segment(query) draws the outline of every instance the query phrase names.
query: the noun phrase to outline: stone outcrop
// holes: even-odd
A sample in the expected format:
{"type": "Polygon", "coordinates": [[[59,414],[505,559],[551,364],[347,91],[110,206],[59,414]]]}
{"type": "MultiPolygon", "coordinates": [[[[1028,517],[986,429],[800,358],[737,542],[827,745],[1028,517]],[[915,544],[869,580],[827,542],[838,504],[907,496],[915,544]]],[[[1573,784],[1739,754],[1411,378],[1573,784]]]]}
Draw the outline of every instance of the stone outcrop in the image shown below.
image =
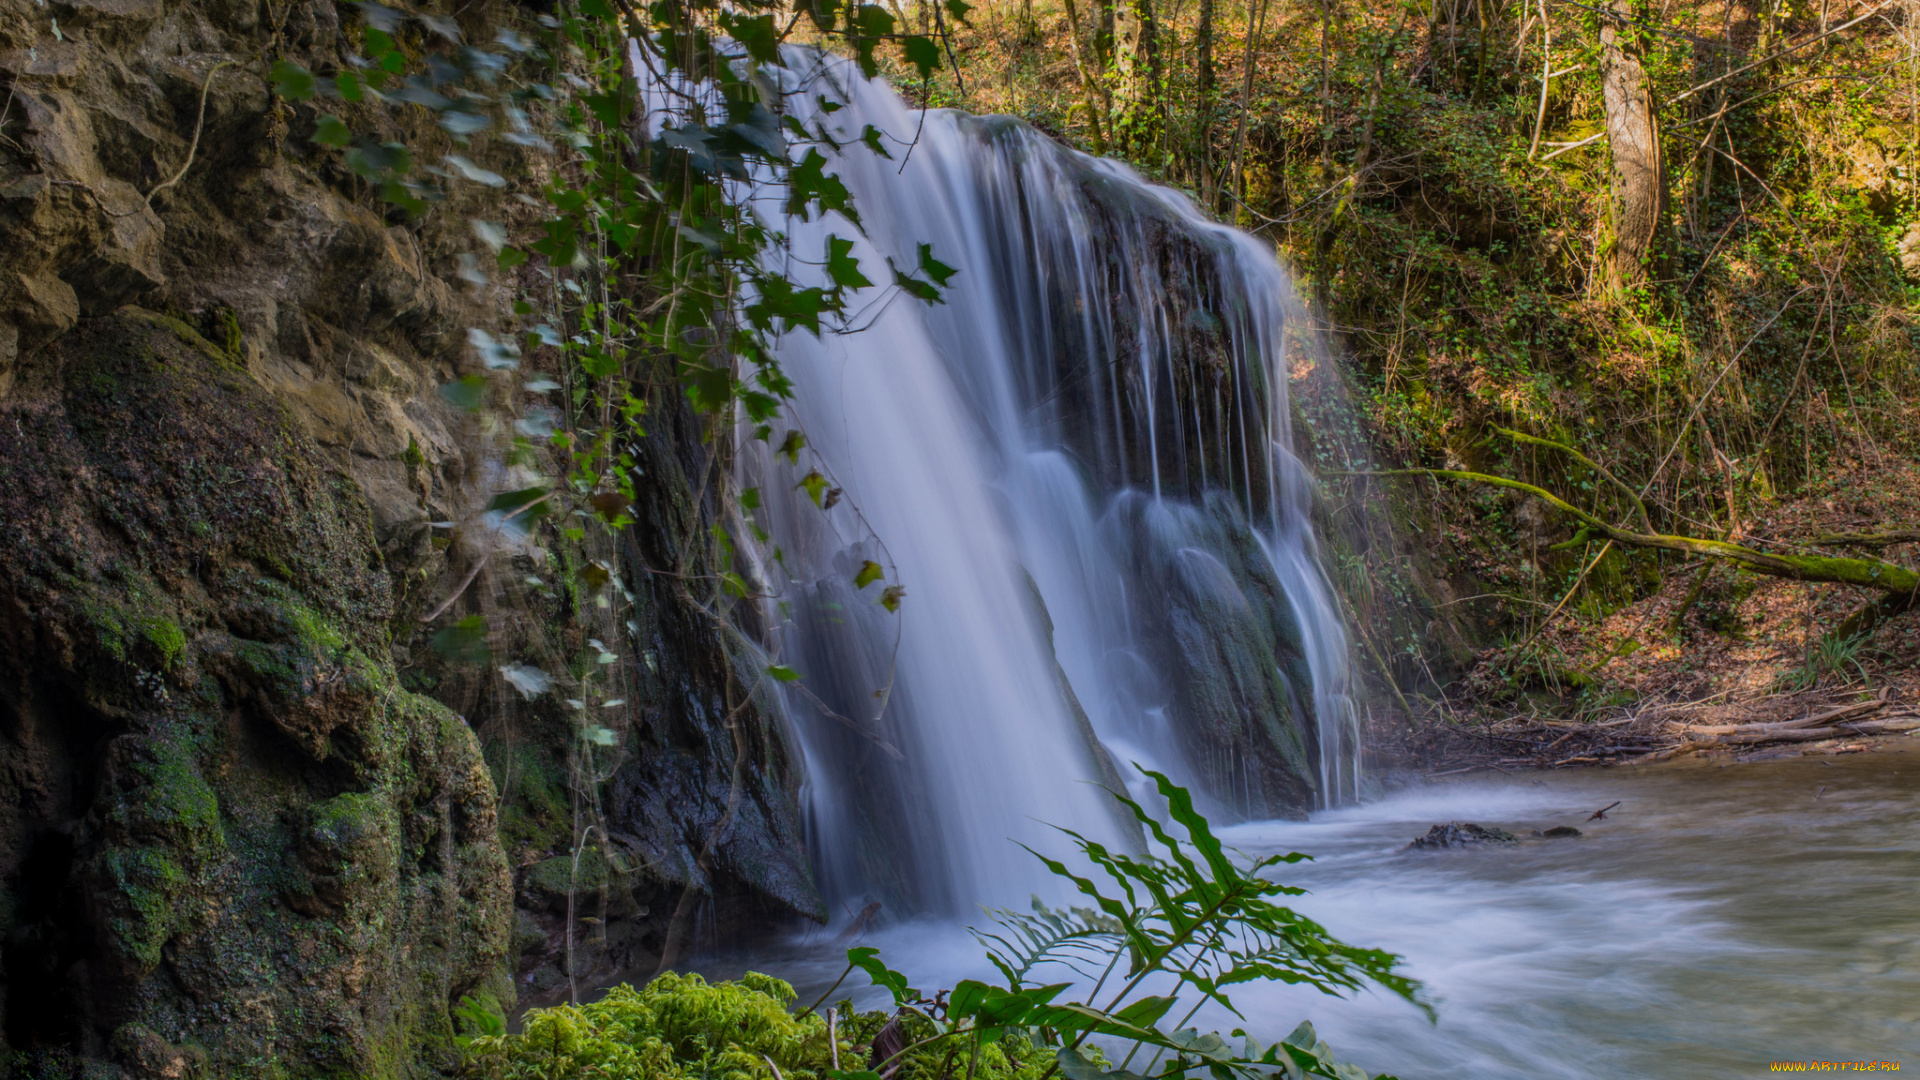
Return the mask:
{"type": "MultiPolygon", "coordinates": [[[[503,1010],[565,983],[564,895],[576,893],[574,975],[649,966],[684,889],[712,894],[719,925],[822,914],[804,859],[788,751],[760,709],[728,701],[739,656],[678,584],[649,570],[680,564],[676,537],[704,537],[710,509],[698,421],[682,406],[658,411],[643,442],[639,524],[611,556],[635,594],[630,706],[605,718],[622,733],[621,761],[603,785],[605,839],[574,873],[569,751],[577,735],[556,696],[522,702],[492,668],[454,662],[427,645],[446,620],[497,611],[496,665],[540,633],[580,649],[580,627],[512,592],[523,569],[505,549],[436,625],[420,625],[486,549],[466,528],[492,493],[475,421],[436,392],[472,369],[465,328],[492,324],[511,296],[462,279],[470,216],[507,217],[500,194],[460,192],[414,220],[378,202],[313,135],[316,110],[275,98],[265,74],[277,58],[334,71],[359,32],[355,5],[327,0],[0,0],[0,588],[0,1071],[97,1077],[423,1075],[450,1067],[459,999],[503,1010]],[[734,819],[700,862],[738,776],[743,789],[734,819]]],[[[489,41],[520,4],[432,3],[473,41],[489,41]]],[[[452,149],[430,119],[394,110],[353,120],[386,124],[426,160],[452,149]]],[[[521,180],[538,165],[502,144],[488,161],[521,180]]]]}
{"type": "Polygon", "coordinates": [[[444,1063],[451,1050],[447,1005],[465,995],[503,999],[512,888],[497,840],[495,791],[472,731],[444,705],[403,689],[386,647],[392,592],[357,484],[332,469],[288,409],[224,352],[181,321],[129,306],[82,323],[38,352],[32,381],[17,383],[0,407],[0,726],[0,866],[8,876],[5,1031],[9,1047],[42,1070],[65,1058],[111,1058],[133,1075],[165,1075],[183,1061],[225,1076],[245,1062],[271,1062],[259,1076],[337,1071],[389,1076],[444,1063]]]}

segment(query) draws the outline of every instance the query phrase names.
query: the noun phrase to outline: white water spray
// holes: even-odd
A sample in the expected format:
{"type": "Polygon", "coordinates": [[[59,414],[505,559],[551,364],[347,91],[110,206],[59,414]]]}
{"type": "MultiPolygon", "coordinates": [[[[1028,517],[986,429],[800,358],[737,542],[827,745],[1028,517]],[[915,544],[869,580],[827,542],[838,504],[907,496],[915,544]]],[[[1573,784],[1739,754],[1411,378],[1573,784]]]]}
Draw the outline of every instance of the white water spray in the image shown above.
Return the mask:
{"type": "Polygon", "coordinates": [[[1291,453],[1284,364],[1292,286],[1269,250],[1251,237],[1207,220],[1184,198],[1118,165],[1066,150],[1015,120],[909,110],[887,85],[862,79],[849,64],[795,49],[789,53],[790,109],[850,148],[830,165],[853,192],[865,234],[837,214],[807,223],[785,218],[774,194],[759,209],[789,234],[796,278],[825,277],[796,258],[824,250],[829,234],[852,240],[865,276],[883,284],[919,264],[921,244],[958,271],[937,306],[874,288],[859,332],[824,337],[789,332],[776,345],[812,455],[794,467],[756,443],[743,456],[741,482],[763,491],[762,519],[781,555],[768,563],[774,648],[806,678],[789,703],[806,758],[810,842],[824,889],[842,907],[883,895],[891,907],[950,914],[1052,888],[1047,872],[1010,840],[1058,853],[1057,824],[1114,845],[1131,841],[1101,786],[1138,779],[1129,761],[1163,769],[1210,797],[1214,811],[1265,817],[1351,799],[1359,775],[1344,631],[1313,551],[1307,474],[1291,453]],[[851,578],[866,558],[887,564],[907,594],[897,618],[874,602],[885,582],[854,589],[851,578]],[[792,485],[817,463],[845,495],[824,513],[792,485]],[[868,125],[883,133],[890,158],[859,144],[868,125]],[[821,94],[845,104],[829,115],[816,106],[821,94]]]}

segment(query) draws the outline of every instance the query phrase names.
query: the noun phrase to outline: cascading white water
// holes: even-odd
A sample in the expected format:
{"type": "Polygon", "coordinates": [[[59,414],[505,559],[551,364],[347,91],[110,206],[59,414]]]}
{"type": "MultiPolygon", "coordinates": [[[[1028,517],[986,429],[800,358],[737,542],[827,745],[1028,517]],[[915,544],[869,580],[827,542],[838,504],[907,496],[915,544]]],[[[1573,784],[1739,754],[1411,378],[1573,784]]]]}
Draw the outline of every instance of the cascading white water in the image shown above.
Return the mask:
{"type": "Polygon", "coordinates": [[[1128,761],[1165,769],[1225,811],[1262,817],[1350,799],[1358,778],[1345,634],[1313,552],[1307,474],[1291,453],[1283,360],[1292,287],[1271,252],[1253,238],[1206,220],[1187,200],[1117,165],[1068,151],[1016,121],[914,109],[843,62],[795,49],[788,54],[791,111],[849,147],[831,166],[852,191],[865,233],[837,214],[807,223],[785,218],[775,193],[759,209],[788,233],[796,278],[820,273],[797,258],[824,250],[829,234],[852,240],[865,276],[879,283],[918,263],[921,244],[958,271],[937,306],[876,288],[857,334],[787,333],[776,345],[813,458],[790,464],[759,443],[743,455],[741,481],[763,492],[762,520],[779,552],[762,567],[775,593],[770,646],[806,680],[787,699],[807,760],[806,812],[821,886],[844,907],[866,895],[937,914],[1046,889],[1045,870],[1008,841],[1059,851],[1058,824],[1117,845],[1131,840],[1100,785],[1139,779],[1128,761]],[[897,618],[874,602],[885,582],[854,589],[853,573],[869,557],[888,565],[907,595],[897,618]],[[792,485],[817,464],[845,495],[824,513],[792,485]],[[883,133],[891,158],[859,145],[868,124],[883,133]],[[814,87],[844,107],[824,112],[814,87]]]}

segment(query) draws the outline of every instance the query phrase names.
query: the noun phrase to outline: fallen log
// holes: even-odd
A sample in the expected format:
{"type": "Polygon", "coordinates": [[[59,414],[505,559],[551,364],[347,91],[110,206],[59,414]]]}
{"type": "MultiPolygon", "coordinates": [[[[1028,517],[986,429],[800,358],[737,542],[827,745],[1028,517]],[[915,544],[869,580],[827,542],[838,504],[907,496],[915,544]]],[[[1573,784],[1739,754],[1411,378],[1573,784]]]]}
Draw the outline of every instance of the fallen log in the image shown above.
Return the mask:
{"type": "Polygon", "coordinates": [[[1888,703],[1883,690],[1881,696],[1874,700],[1846,706],[1823,713],[1789,721],[1734,725],[1708,725],[1688,726],[1687,734],[1725,735],[1771,731],[1790,731],[1811,727],[1818,727],[1839,719],[1866,714],[1879,710],[1888,703]]]}
{"type": "Polygon", "coordinates": [[[1576,546],[1601,538],[1632,547],[1670,551],[1722,560],[1759,574],[1799,581],[1843,584],[1875,590],[1895,596],[1920,597],[1920,572],[1878,559],[1768,553],[1729,542],[1635,530],[1615,526],[1540,487],[1500,476],[1460,470],[1418,468],[1390,470],[1371,470],[1333,475],[1403,476],[1414,475],[1448,478],[1527,492],[1576,519],[1580,527],[1572,540],[1553,546],[1557,549],[1576,546]]]}

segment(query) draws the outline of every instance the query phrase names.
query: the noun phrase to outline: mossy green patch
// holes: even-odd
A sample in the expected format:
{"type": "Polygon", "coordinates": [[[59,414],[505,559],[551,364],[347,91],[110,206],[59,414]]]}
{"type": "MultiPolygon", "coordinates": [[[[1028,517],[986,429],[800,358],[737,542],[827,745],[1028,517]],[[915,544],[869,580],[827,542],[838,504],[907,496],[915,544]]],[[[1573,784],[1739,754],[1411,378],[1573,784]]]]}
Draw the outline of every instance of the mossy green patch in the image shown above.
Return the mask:
{"type": "Polygon", "coordinates": [[[140,618],[139,627],[143,636],[159,655],[164,667],[171,669],[186,647],[187,641],[184,631],[171,620],[155,615],[140,618]]]}
{"type": "MultiPolygon", "coordinates": [[[[837,1037],[820,1014],[790,1012],[797,995],[788,983],[754,972],[733,981],[709,984],[699,975],[667,972],[640,988],[618,985],[597,1003],[532,1010],[525,1016],[520,1033],[483,1035],[466,1040],[469,1069],[488,1080],[529,1080],[590,1075],[615,1080],[814,1080],[832,1073],[837,1059],[843,1070],[860,1068],[868,1044],[891,1018],[886,1012],[854,1014],[843,1006],[837,1037]]],[[[1053,1056],[1012,1037],[978,1046],[933,1044],[910,1051],[892,1075],[907,1080],[934,1080],[941,1075],[974,1077],[978,1080],[1038,1080],[1052,1071],[1053,1056]]],[[[934,1034],[931,1022],[904,1014],[906,1043],[918,1043],[934,1034]]]]}

